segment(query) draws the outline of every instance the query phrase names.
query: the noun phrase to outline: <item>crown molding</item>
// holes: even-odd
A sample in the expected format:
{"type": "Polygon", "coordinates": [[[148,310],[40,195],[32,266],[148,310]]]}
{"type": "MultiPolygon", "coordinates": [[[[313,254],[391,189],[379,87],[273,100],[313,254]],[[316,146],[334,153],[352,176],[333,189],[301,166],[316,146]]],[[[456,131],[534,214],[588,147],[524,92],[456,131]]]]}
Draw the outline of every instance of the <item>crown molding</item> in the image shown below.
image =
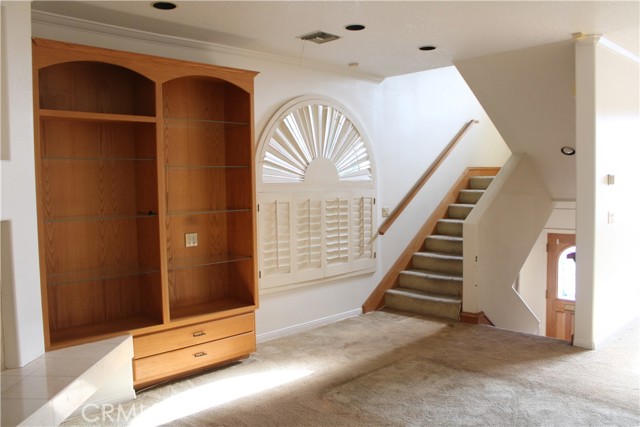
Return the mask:
{"type": "Polygon", "coordinates": [[[580,32],[572,34],[572,36],[577,43],[585,45],[599,45],[608,49],[620,55],[637,63],[640,63],[640,57],[622,47],[600,34],[585,34],[580,32]]]}
{"type": "Polygon", "coordinates": [[[379,83],[383,82],[385,77],[370,73],[363,72],[352,68],[341,67],[314,61],[302,60],[281,55],[271,54],[247,49],[232,47],[215,43],[180,37],[161,34],[108,24],[41,11],[32,10],[32,23],[43,26],[71,29],[80,32],[95,34],[127,39],[132,39],[153,44],[192,49],[259,60],[282,63],[345,76],[356,79],[379,83]]]}

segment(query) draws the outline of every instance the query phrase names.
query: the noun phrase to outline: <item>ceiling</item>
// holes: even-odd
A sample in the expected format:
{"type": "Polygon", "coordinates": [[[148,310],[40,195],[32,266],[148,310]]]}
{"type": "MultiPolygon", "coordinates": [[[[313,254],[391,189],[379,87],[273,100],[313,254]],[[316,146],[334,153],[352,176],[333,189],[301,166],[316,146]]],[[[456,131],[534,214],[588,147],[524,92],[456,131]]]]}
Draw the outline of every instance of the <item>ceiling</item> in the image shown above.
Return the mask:
{"type": "Polygon", "coordinates": [[[640,57],[640,2],[633,1],[406,1],[175,1],[177,9],[166,11],[151,8],[151,0],[140,1],[34,1],[31,7],[35,10],[167,35],[192,39],[333,67],[354,68],[373,77],[382,78],[448,66],[459,60],[566,40],[574,33],[600,34],[634,54],[640,57]],[[336,34],[341,38],[323,45],[303,41],[297,37],[318,30],[336,34]],[[345,25],[362,23],[367,28],[356,32],[346,30],[345,25]],[[426,45],[437,46],[434,51],[421,51],[417,48],[426,45]]]}

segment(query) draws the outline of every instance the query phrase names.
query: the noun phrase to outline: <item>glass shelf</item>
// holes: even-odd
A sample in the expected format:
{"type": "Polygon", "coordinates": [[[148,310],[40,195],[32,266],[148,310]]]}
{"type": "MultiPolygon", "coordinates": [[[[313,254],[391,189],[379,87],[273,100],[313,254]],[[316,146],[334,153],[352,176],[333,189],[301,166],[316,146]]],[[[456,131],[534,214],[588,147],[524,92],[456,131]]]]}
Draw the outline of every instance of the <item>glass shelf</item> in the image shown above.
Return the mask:
{"type": "Polygon", "coordinates": [[[134,158],[100,157],[43,157],[43,160],[50,161],[84,161],[107,162],[131,162],[133,161],[152,162],[157,160],[154,158],[134,158]]]}
{"type": "Polygon", "coordinates": [[[128,267],[123,267],[102,269],[77,271],[52,274],[47,275],[47,282],[49,286],[61,285],[97,281],[115,279],[126,277],[156,274],[160,272],[159,267],[137,266],[132,266],[128,267]]]}
{"type": "Polygon", "coordinates": [[[155,115],[134,115],[124,114],[102,113],[77,111],[63,110],[45,109],[41,108],[38,115],[42,118],[46,118],[76,120],[85,120],[105,122],[125,122],[148,123],[155,123],[156,119],[155,115]]]}
{"type": "Polygon", "coordinates": [[[250,167],[247,165],[235,165],[237,166],[231,165],[198,165],[178,164],[172,165],[174,164],[166,164],[165,166],[170,169],[247,169],[250,167]]]}
{"type": "Polygon", "coordinates": [[[250,260],[253,258],[248,256],[233,254],[223,254],[223,255],[212,257],[203,257],[189,258],[177,260],[169,260],[169,270],[179,270],[209,266],[213,265],[226,264],[250,260]]]}
{"type": "Polygon", "coordinates": [[[249,126],[249,122],[227,121],[223,120],[201,119],[196,118],[170,117],[165,116],[164,119],[168,124],[184,125],[195,124],[216,124],[225,125],[225,127],[240,127],[249,126]]]}
{"type": "Polygon", "coordinates": [[[84,221],[88,222],[101,221],[112,221],[136,219],[153,218],[158,218],[158,212],[149,211],[148,213],[137,213],[118,215],[102,215],[80,216],[59,217],[53,218],[48,218],[44,221],[47,223],[68,222],[79,222],[84,221]]]}
{"type": "Polygon", "coordinates": [[[217,214],[236,213],[245,212],[249,212],[252,210],[248,208],[240,208],[238,209],[222,209],[216,210],[194,211],[168,211],[168,215],[178,216],[191,215],[202,215],[217,214]]]}

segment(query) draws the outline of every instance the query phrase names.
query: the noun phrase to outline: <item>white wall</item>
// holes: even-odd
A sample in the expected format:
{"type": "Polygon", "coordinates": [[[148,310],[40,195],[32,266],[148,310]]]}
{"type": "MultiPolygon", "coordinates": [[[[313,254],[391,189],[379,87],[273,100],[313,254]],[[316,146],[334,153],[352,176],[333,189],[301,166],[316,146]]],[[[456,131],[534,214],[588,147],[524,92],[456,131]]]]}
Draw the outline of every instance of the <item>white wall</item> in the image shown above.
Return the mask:
{"type": "MultiPolygon", "coordinates": [[[[480,119],[455,152],[422,192],[414,203],[384,237],[379,238],[378,268],[375,274],[261,296],[257,319],[258,337],[264,339],[291,332],[360,312],[361,306],[378,282],[465,167],[470,166],[501,166],[509,152],[492,124],[454,67],[388,79],[383,84],[356,78],[345,73],[316,70],[264,55],[251,55],[193,41],[182,40],[60,19],[52,19],[36,14],[32,26],[34,36],[105,47],[260,71],[255,88],[256,140],[275,111],[287,101],[300,95],[313,93],[332,97],[352,111],[370,138],[378,170],[378,207],[395,205],[466,121],[480,119]]],[[[39,294],[39,284],[29,282],[20,284],[39,294]]],[[[31,88],[21,87],[21,96],[31,100],[31,88]]],[[[37,264],[37,252],[25,258],[32,266],[37,264]]],[[[39,306],[36,315],[31,309],[28,313],[39,321],[39,306]]],[[[33,173],[27,169],[22,173],[32,180],[33,173]]],[[[28,38],[28,25],[19,34],[28,38]]],[[[30,119],[25,110],[23,120],[30,119]]]]}
{"type": "Polygon", "coordinates": [[[548,193],[530,158],[523,154],[513,154],[465,221],[463,231],[464,237],[463,311],[474,313],[482,311],[496,326],[521,332],[539,334],[539,321],[513,287],[520,270],[551,213],[554,206],[548,193]]]}
{"type": "Polygon", "coordinates": [[[585,38],[576,44],[577,130],[578,153],[577,244],[577,286],[576,323],[575,344],[583,347],[595,348],[620,328],[638,316],[640,304],[640,288],[636,264],[640,256],[638,210],[639,206],[635,185],[640,148],[637,143],[640,139],[640,70],[638,58],[628,54],[603,38],[597,36],[585,38]],[[607,185],[607,174],[615,174],[615,185],[607,185]]]}
{"type": "Polygon", "coordinates": [[[549,233],[568,234],[575,234],[575,202],[560,201],[555,203],[554,209],[542,232],[533,247],[519,274],[519,287],[518,292],[521,297],[540,321],[540,335],[546,335],[546,302],[545,293],[547,285],[547,257],[546,246],[549,233]]]}
{"type": "Polygon", "coordinates": [[[23,366],[44,352],[44,338],[42,325],[37,233],[34,159],[33,126],[31,51],[30,29],[31,25],[30,2],[10,2],[2,1],[2,132],[0,216],[2,223],[2,286],[2,322],[4,349],[4,367],[13,368],[23,366]]]}
{"type": "Polygon", "coordinates": [[[573,41],[568,39],[564,41],[458,61],[455,64],[491,118],[510,149],[515,153],[526,153],[531,159],[552,198],[556,200],[572,200],[576,198],[575,159],[561,155],[560,150],[562,146],[575,146],[575,72],[573,41]]]}

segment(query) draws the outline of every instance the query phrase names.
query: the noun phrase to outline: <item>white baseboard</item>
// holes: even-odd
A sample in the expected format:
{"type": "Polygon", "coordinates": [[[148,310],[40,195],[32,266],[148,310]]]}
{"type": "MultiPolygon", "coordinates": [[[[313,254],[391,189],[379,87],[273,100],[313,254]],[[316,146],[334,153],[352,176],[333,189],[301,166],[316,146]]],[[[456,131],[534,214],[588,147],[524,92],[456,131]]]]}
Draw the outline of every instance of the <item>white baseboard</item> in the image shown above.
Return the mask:
{"type": "Polygon", "coordinates": [[[321,326],[341,320],[351,317],[362,315],[362,308],[352,310],[303,323],[276,330],[258,334],[256,338],[258,343],[265,342],[274,339],[310,330],[315,328],[321,326]]]}

